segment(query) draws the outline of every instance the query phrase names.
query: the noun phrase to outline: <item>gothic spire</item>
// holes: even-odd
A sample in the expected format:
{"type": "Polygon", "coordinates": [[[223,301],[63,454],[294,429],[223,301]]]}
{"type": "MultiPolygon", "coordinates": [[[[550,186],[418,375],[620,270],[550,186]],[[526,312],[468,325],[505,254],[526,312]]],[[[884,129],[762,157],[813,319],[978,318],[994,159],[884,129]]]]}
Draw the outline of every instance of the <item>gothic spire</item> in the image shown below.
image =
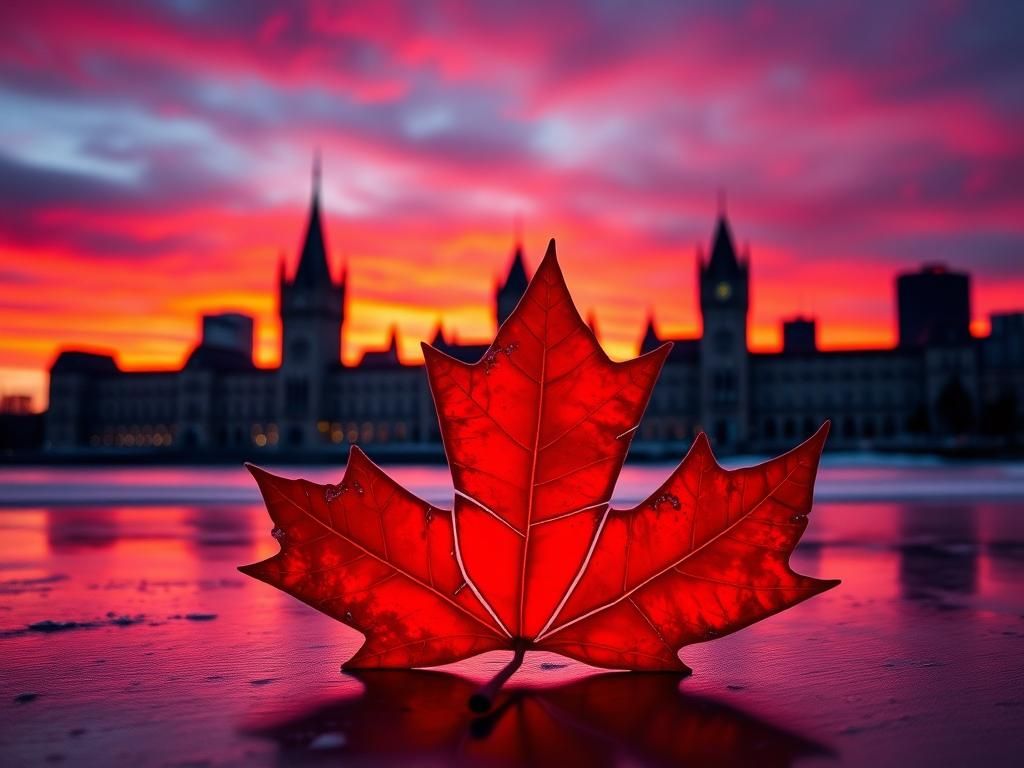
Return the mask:
{"type": "Polygon", "coordinates": [[[435,349],[443,349],[447,347],[447,342],[444,335],[443,325],[440,319],[439,319],[436,326],[431,344],[435,349]]]}
{"type": "Polygon", "coordinates": [[[735,248],[730,226],[723,207],[719,213],[713,239],[711,253],[706,272],[713,276],[727,279],[738,276],[741,271],[735,248]]]}
{"type": "Polygon", "coordinates": [[[327,252],[321,219],[320,206],[321,165],[319,149],[314,156],[312,176],[312,196],[308,223],[294,282],[297,285],[308,287],[330,286],[332,282],[328,265],[327,252]]]}
{"type": "Polygon", "coordinates": [[[314,200],[318,200],[320,193],[322,169],[322,165],[321,150],[317,148],[314,154],[312,178],[313,190],[312,192],[314,200]]]}
{"type": "Polygon", "coordinates": [[[662,342],[657,333],[653,311],[648,310],[647,324],[640,348],[640,354],[644,354],[660,347],[662,342]]]}
{"type": "Polygon", "coordinates": [[[521,240],[517,240],[512,263],[505,279],[501,287],[502,292],[509,292],[517,294],[521,294],[525,292],[529,282],[525,266],[523,249],[521,240]]]}

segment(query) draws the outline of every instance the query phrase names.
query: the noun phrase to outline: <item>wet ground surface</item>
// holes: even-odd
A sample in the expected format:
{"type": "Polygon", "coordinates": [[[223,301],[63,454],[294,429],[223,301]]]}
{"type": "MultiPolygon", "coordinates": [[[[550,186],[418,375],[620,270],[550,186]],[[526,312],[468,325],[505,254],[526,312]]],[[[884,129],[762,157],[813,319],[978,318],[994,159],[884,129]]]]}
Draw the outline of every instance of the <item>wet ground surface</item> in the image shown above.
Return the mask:
{"type": "MultiPolygon", "coordinates": [[[[0,756],[3,765],[41,764],[252,765],[336,762],[351,764],[437,765],[486,763],[630,765],[695,764],[824,765],[1015,764],[1024,746],[1024,503],[1002,491],[989,500],[953,498],[821,502],[792,564],[800,572],[844,580],[839,588],[734,635],[682,651],[693,677],[602,673],[552,655],[531,654],[490,715],[473,717],[464,704],[474,681],[490,676],[510,655],[494,653],[438,671],[341,674],[338,667],[360,643],[358,634],[234,569],[276,551],[265,511],[252,504],[9,506],[0,510],[0,756]]],[[[414,470],[427,497],[445,485],[439,467],[414,470]]],[[[216,473],[201,479],[216,486],[216,473]]]]}

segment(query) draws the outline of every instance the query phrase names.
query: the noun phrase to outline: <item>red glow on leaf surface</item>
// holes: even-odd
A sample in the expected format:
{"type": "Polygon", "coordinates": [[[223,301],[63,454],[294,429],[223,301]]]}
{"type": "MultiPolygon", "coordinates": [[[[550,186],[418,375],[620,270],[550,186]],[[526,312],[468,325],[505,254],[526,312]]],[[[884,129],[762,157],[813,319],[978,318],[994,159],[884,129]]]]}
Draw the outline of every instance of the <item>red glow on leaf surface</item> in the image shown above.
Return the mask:
{"type": "Polygon", "coordinates": [[[433,666],[492,650],[522,648],[551,651],[603,668],[686,671],[677,654],[680,647],[734,632],[838,584],[795,574],[787,562],[806,526],[827,425],[793,451],[754,467],[731,471],[719,467],[703,434],[666,482],[635,508],[619,510],[609,507],[614,486],[670,345],[624,363],[611,362],[577,312],[558,266],[553,240],[525,295],[481,361],[470,366],[424,345],[427,369],[455,489],[453,511],[439,510],[402,489],[354,446],[342,482],[334,486],[281,478],[251,466],[267,504],[282,551],[269,559],[241,569],[364,633],[367,640],[345,668],[433,666]]]}

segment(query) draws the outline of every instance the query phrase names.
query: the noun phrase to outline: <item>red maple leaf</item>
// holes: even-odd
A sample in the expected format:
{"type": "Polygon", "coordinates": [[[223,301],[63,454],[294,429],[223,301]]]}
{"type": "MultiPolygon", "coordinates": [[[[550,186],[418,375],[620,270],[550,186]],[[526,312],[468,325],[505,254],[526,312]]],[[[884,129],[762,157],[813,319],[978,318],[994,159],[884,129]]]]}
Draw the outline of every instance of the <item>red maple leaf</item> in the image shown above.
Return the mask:
{"type": "Polygon", "coordinates": [[[344,668],[434,666],[495,649],[514,649],[516,658],[496,685],[514,671],[526,650],[553,651],[596,666],[632,670],[687,670],[677,655],[682,646],[731,633],[838,584],[793,573],[787,560],[807,525],[815,476],[828,425],[793,451],[752,468],[726,471],[717,464],[703,433],[663,485],[635,508],[619,510],[609,506],[615,482],[671,344],[620,364],[607,357],[574,306],[557,263],[553,240],[525,295],[481,361],[466,365],[424,344],[426,365],[455,489],[454,510],[437,509],[401,488],[353,445],[343,480],[334,486],[281,478],[250,466],[264,496],[282,550],[271,558],[241,569],[364,633],[366,641],[344,668]]]}

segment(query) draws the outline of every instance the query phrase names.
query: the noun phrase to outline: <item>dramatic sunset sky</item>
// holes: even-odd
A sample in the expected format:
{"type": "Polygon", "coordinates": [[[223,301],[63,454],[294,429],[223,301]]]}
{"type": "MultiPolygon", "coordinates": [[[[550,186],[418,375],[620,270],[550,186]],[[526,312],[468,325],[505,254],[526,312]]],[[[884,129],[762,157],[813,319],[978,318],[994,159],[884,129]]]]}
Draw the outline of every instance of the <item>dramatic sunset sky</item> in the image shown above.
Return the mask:
{"type": "Polygon", "coordinates": [[[842,2],[560,3],[208,3],[195,0],[56,3],[38,0],[0,5],[0,393],[28,392],[45,405],[46,369],[61,346],[114,349],[123,368],[176,367],[195,343],[201,311],[239,309],[256,315],[259,364],[277,361],[276,261],[283,251],[293,265],[309,202],[311,157],[322,148],[329,249],[335,271],[347,264],[350,277],[344,358],[354,363],[365,347],[383,345],[389,323],[397,323],[408,360],[438,320],[464,340],[492,335],[491,291],[510,260],[516,217],[522,216],[528,265],[534,267],[551,235],[581,311],[595,310],[602,341],[614,357],[632,354],[650,308],[663,335],[699,332],[694,282],[696,248],[710,239],[719,189],[725,189],[735,235],[752,250],[752,345],[767,350],[779,344],[779,318],[801,311],[817,315],[823,347],[882,345],[894,342],[893,275],[929,259],[972,272],[975,330],[984,334],[989,312],[1024,307],[1024,4],[1017,2],[842,2]]]}

